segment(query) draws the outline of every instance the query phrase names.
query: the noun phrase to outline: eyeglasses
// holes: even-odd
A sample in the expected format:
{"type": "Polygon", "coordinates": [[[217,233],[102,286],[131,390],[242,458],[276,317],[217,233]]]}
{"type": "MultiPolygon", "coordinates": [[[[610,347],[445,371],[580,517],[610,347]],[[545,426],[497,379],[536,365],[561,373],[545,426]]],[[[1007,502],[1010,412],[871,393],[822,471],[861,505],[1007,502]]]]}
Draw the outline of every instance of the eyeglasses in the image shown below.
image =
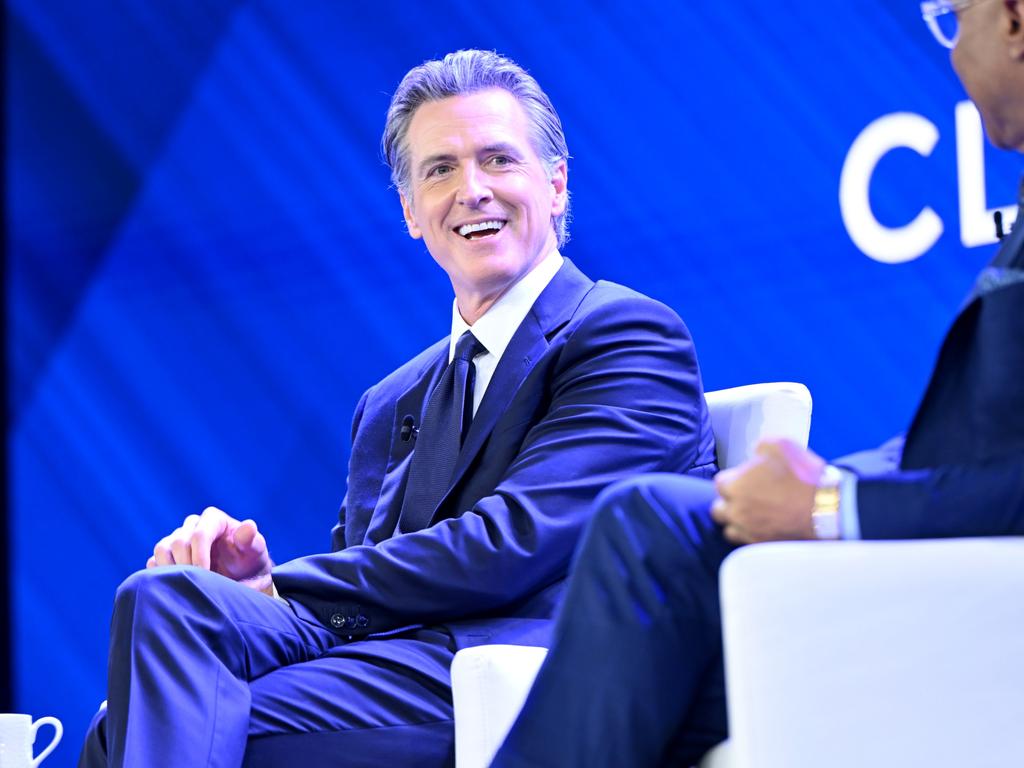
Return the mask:
{"type": "Polygon", "coordinates": [[[959,21],[956,13],[985,0],[925,0],[920,6],[923,19],[938,42],[946,48],[951,49],[955,47],[959,37],[959,21]]]}

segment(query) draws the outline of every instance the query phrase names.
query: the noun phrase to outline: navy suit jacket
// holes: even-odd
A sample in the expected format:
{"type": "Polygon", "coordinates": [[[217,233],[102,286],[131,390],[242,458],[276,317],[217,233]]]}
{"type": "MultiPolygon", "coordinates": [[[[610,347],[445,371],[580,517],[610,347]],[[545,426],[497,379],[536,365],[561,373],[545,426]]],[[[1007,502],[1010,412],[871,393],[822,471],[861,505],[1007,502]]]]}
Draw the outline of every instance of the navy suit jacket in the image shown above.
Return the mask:
{"type": "Polygon", "coordinates": [[[357,639],[422,625],[443,625],[461,647],[488,642],[546,644],[550,621],[574,550],[598,492],[617,480],[648,471],[686,472],[709,478],[715,471],[714,445],[693,343],[680,318],[665,305],[608,281],[593,283],[567,260],[517,330],[502,357],[467,434],[449,491],[434,511],[430,527],[402,535],[396,531],[414,442],[401,440],[402,423],[408,415],[421,424],[429,394],[448,362],[449,341],[444,338],[367,391],[359,402],[354,419],[348,490],[333,537],[333,552],[296,559],[275,568],[272,578],[299,615],[357,639]]]}
{"type": "Polygon", "coordinates": [[[861,534],[866,539],[1000,535],[1024,535],[1024,278],[1024,205],[1011,235],[1006,238],[987,273],[1014,278],[974,296],[959,314],[946,337],[924,397],[904,441],[897,438],[881,448],[835,461],[859,474],[857,496],[861,534]]]}

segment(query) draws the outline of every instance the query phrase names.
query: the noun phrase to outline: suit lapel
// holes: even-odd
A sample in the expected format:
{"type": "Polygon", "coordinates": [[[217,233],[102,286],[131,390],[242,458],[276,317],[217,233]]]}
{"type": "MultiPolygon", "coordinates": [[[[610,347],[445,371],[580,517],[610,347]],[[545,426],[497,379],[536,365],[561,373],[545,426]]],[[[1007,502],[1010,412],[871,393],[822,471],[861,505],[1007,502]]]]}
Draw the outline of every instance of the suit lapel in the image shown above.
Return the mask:
{"type": "Polygon", "coordinates": [[[566,259],[559,271],[538,298],[515,333],[500,360],[464,441],[445,499],[458,484],[524,381],[549,346],[548,338],[567,322],[594,283],[566,259]]]}
{"type": "Polygon", "coordinates": [[[395,400],[391,418],[390,441],[387,460],[374,507],[363,536],[358,540],[376,543],[392,536],[396,530],[404,496],[404,488],[408,473],[409,458],[415,446],[415,439],[403,440],[401,436],[403,424],[407,416],[411,416],[415,425],[421,425],[429,396],[436,385],[448,363],[449,344],[446,338],[432,361],[424,366],[404,392],[395,400]]]}
{"type": "Polygon", "coordinates": [[[430,364],[402,395],[395,402],[388,469],[404,460],[411,452],[414,446],[414,440],[401,440],[402,425],[410,415],[416,428],[422,424],[429,396],[438,382],[448,364],[449,345],[446,340],[438,354],[430,364]]]}

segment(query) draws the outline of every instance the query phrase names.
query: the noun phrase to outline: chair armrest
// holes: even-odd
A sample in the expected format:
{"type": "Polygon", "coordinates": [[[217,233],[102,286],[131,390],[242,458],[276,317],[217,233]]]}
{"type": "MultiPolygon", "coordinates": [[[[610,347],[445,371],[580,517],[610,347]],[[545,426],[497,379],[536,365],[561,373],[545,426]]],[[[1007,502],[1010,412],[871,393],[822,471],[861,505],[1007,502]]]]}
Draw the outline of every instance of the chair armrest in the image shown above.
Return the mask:
{"type": "Polygon", "coordinates": [[[1024,756],[1024,652],[1024,538],[889,542],[780,543],[741,548],[727,559],[720,574],[732,761],[743,768],[903,766],[1000,766],[1020,764],[1024,756]]]}
{"type": "Polygon", "coordinates": [[[753,456],[758,442],[764,438],[788,438],[804,448],[808,442],[812,409],[812,398],[805,384],[791,382],[755,384],[708,392],[705,396],[716,441],[718,463],[721,468],[737,466],[753,456]]]}
{"type": "Polygon", "coordinates": [[[455,654],[451,668],[451,673],[455,726],[456,768],[486,768],[503,741],[520,710],[547,652],[545,648],[508,645],[484,645],[461,650],[455,654]]]}

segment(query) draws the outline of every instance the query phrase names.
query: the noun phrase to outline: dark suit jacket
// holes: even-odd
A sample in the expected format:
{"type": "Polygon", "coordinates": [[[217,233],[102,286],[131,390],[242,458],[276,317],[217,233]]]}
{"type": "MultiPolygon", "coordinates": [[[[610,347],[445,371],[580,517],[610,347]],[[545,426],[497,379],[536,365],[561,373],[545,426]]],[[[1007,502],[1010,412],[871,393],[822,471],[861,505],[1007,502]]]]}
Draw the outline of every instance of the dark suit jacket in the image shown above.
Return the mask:
{"type": "Polygon", "coordinates": [[[546,643],[548,626],[572,554],[598,492],[614,481],[649,471],[687,472],[707,477],[714,473],[714,445],[693,344],[680,318],[666,306],[616,284],[590,281],[567,260],[519,327],[501,359],[468,432],[451,486],[426,529],[401,535],[396,528],[414,443],[401,440],[401,424],[408,414],[421,424],[428,395],[447,364],[449,339],[439,341],[366,392],[356,408],[347,495],[333,534],[333,552],[296,559],[273,570],[274,583],[301,616],[356,638],[422,625],[445,625],[461,647],[486,642],[546,643]]]}
{"type": "MultiPolygon", "coordinates": [[[[835,461],[859,474],[857,497],[862,537],[867,538],[905,538],[1024,534],[1024,280],[1016,279],[974,296],[960,313],[946,337],[929,384],[904,442],[897,439],[880,449],[835,461]]],[[[987,273],[1019,278],[1024,265],[1024,206],[1012,233],[1003,243],[987,273]]]]}

